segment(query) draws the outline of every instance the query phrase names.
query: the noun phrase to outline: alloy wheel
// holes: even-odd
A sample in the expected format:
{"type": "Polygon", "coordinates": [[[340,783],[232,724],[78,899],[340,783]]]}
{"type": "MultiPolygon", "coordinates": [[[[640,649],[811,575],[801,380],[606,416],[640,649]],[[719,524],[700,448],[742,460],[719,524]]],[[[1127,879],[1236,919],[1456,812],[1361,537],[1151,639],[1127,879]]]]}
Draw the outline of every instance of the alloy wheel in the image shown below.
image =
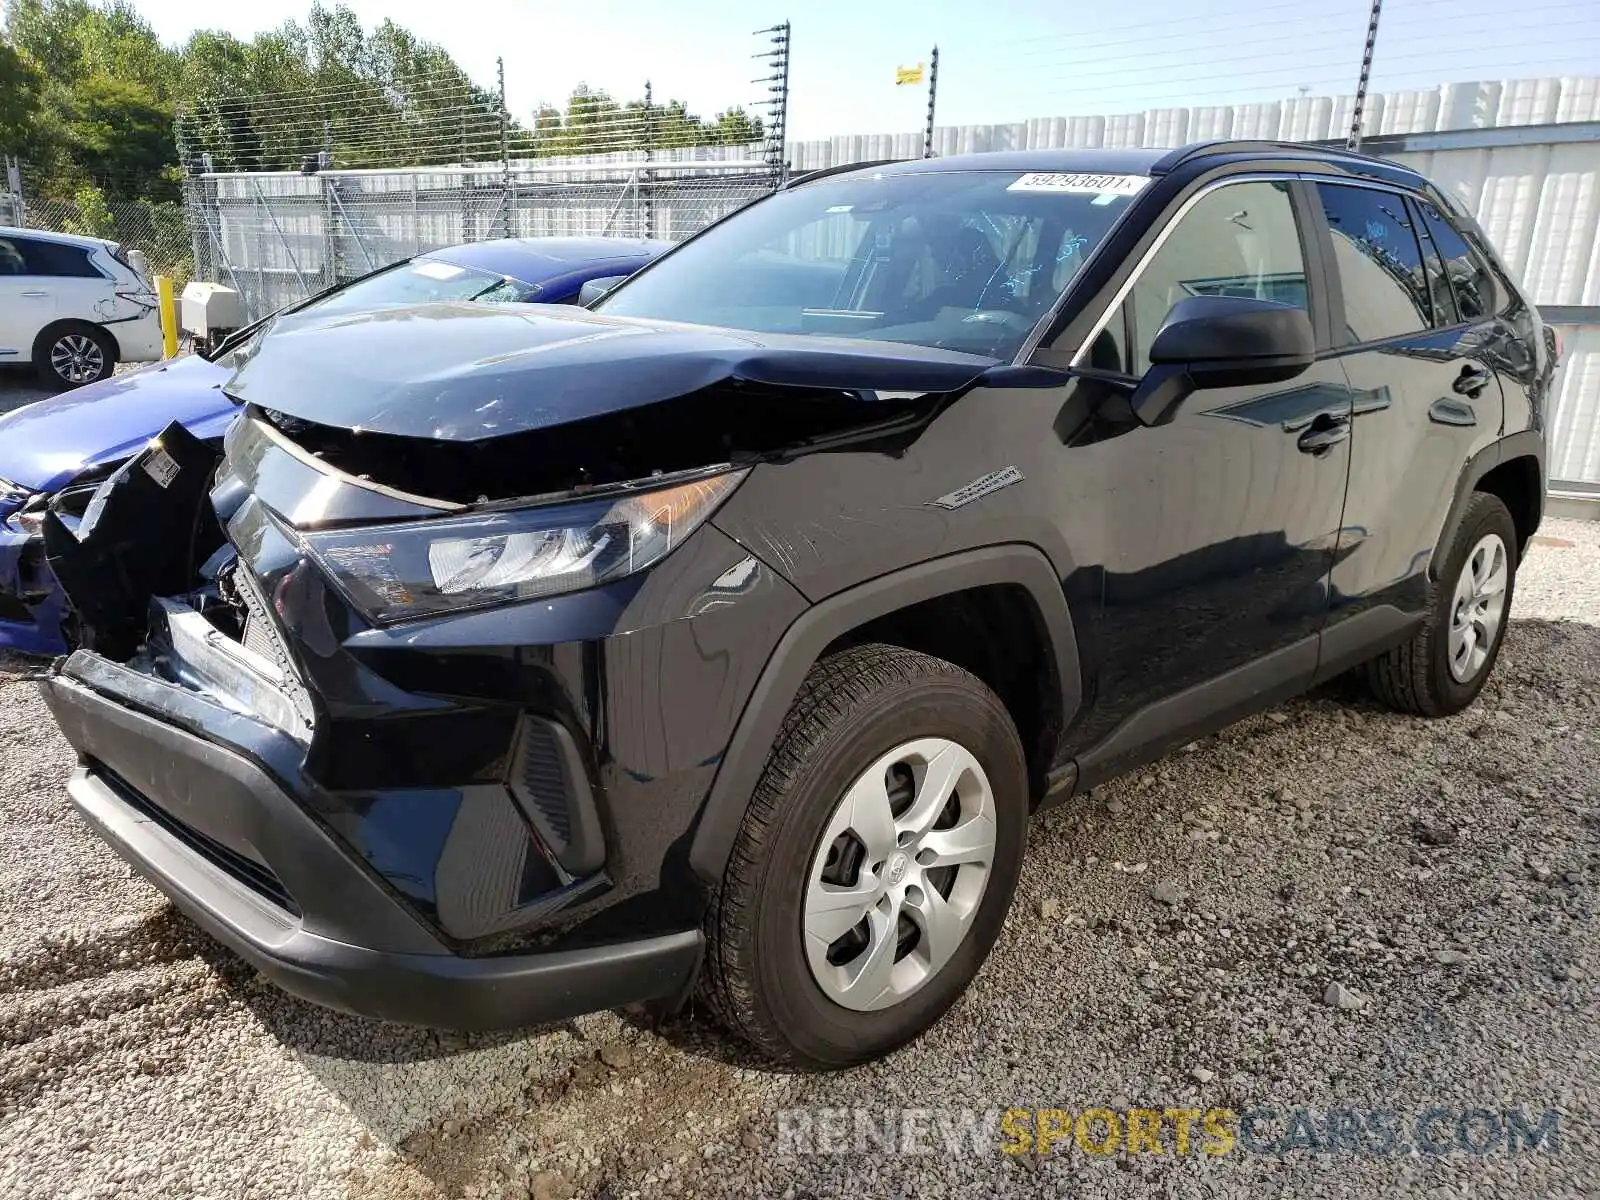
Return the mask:
{"type": "Polygon", "coordinates": [[[52,368],[59,377],[71,383],[79,384],[98,379],[104,367],[104,353],[92,337],[79,333],[69,333],[58,339],[51,348],[50,359],[52,368]]]}

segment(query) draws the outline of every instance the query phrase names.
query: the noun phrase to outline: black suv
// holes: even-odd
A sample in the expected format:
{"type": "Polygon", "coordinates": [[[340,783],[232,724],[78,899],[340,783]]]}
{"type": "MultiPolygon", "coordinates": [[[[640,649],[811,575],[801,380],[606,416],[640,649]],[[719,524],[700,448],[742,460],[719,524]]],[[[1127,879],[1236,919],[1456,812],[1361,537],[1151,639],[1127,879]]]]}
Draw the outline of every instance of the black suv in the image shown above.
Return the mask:
{"type": "Polygon", "coordinates": [[[1276,143],[1216,143],[1169,151],[1011,153],[868,166],[807,177],[711,226],[584,311],[440,304],[374,313],[254,339],[226,390],[241,406],[221,463],[176,426],[104,485],[76,535],[47,520],[49,557],[82,616],[85,647],[58,664],[44,694],[81,761],[69,792],[89,822],[193,918],[291,992],[361,1014],[448,1027],[514,1026],[637,1001],[673,1007],[694,996],[765,1053],[803,1065],[839,1066],[885,1053],[936,1022],[982,964],[1011,904],[1030,815],[1199,735],[1358,667],[1387,705],[1432,717],[1460,711],[1485,684],[1506,626],[1517,562],[1540,520],[1552,340],[1469,216],[1412,170],[1351,154],[1276,143]]]}

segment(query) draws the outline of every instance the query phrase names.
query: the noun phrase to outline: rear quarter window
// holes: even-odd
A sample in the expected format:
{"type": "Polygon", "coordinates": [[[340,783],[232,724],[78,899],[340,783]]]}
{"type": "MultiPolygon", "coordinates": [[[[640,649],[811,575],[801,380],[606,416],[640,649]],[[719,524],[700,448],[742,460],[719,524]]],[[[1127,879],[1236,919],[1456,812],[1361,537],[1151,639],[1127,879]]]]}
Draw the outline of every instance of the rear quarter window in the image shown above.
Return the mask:
{"type": "Polygon", "coordinates": [[[1499,312],[1509,300],[1509,291],[1500,281],[1484,255],[1447,221],[1437,207],[1426,201],[1419,201],[1417,205],[1429,235],[1438,249],[1462,321],[1482,320],[1499,312]]]}
{"type": "Polygon", "coordinates": [[[20,257],[22,270],[16,270],[16,258],[5,249],[5,243],[0,243],[0,273],[52,277],[85,278],[106,278],[92,263],[87,251],[77,247],[47,241],[15,237],[8,240],[12,253],[20,257]]]}

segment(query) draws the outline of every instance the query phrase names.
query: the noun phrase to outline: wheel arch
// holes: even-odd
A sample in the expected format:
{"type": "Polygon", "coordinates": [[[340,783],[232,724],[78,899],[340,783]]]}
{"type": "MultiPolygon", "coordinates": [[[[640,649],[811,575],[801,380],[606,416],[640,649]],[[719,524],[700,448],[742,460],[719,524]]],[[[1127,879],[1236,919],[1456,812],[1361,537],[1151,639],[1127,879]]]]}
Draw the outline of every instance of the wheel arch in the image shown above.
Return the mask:
{"type": "Polygon", "coordinates": [[[1541,430],[1524,430],[1506,436],[1487,446],[1467,461],[1459,477],[1451,506],[1440,532],[1428,569],[1429,577],[1437,582],[1450,541],[1473,494],[1482,491],[1495,495],[1507,504],[1517,529],[1519,544],[1519,558],[1542,520],[1545,480],[1545,437],[1541,430]]]}
{"type": "Polygon", "coordinates": [[[80,386],[70,381],[63,381],[50,366],[48,351],[54,341],[65,333],[83,332],[96,341],[106,359],[106,377],[110,376],[120,359],[121,347],[115,336],[102,325],[82,318],[68,317],[55,319],[43,326],[35,337],[30,350],[30,360],[35,371],[41,374],[47,386],[58,387],[64,384],[69,387],[80,386]]]}
{"type": "Polygon", "coordinates": [[[32,354],[36,357],[49,342],[62,333],[72,330],[81,330],[93,333],[109,341],[114,348],[117,342],[104,326],[93,321],[75,317],[65,317],[52,320],[40,329],[32,344],[32,354]]]}
{"type": "Polygon", "coordinates": [[[812,666],[832,648],[855,640],[920,605],[995,588],[1025,597],[1050,672],[1049,699],[1056,715],[1049,723],[1057,733],[1070,721],[1082,702],[1082,680],[1076,636],[1058,573],[1040,549],[1028,544],[1001,544],[938,558],[859,584],[814,605],[792,623],[770,655],[740,717],[709,792],[690,843],[689,864],[696,875],[712,887],[720,883],[739,828],[786,714],[812,666]]]}

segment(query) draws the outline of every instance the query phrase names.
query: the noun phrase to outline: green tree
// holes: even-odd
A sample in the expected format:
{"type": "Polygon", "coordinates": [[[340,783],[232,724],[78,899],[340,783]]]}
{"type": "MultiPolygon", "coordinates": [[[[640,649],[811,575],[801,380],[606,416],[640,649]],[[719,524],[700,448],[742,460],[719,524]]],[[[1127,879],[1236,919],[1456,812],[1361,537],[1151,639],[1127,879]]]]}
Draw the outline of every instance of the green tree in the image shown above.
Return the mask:
{"type": "Polygon", "coordinates": [[[172,111],[141,84],[98,74],[80,80],[71,94],[66,124],[71,155],[84,173],[113,199],[140,197],[168,199],[175,195],[174,170],[177,164],[172,111]]]}
{"type": "Polygon", "coordinates": [[[6,32],[11,41],[29,55],[52,83],[68,85],[82,75],[82,44],[78,30],[95,11],[86,0],[6,0],[6,32]]]}
{"type": "Polygon", "coordinates": [[[44,84],[43,76],[30,58],[22,50],[0,40],[0,154],[20,155],[30,143],[35,118],[41,107],[44,84]]]}
{"type": "Polygon", "coordinates": [[[104,191],[93,185],[86,185],[77,189],[73,196],[74,211],[64,222],[67,231],[87,236],[106,238],[114,237],[116,232],[116,221],[107,203],[104,191]]]}
{"type": "Polygon", "coordinates": [[[671,100],[662,105],[636,100],[619,105],[608,93],[580,84],[569,96],[564,113],[547,103],[536,109],[532,137],[519,137],[514,146],[518,152],[539,155],[578,155],[650,149],[670,149],[714,145],[740,145],[762,141],[763,123],[740,108],[730,108],[708,123],[689,111],[683,101],[671,100]]]}
{"type": "Polygon", "coordinates": [[[718,144],[732,146],[759,143],[764,139],[764,127],[759,117],[753,117],[742,108],[733,108],[718,114],[714,122],[715,139],[718,144]]]}

